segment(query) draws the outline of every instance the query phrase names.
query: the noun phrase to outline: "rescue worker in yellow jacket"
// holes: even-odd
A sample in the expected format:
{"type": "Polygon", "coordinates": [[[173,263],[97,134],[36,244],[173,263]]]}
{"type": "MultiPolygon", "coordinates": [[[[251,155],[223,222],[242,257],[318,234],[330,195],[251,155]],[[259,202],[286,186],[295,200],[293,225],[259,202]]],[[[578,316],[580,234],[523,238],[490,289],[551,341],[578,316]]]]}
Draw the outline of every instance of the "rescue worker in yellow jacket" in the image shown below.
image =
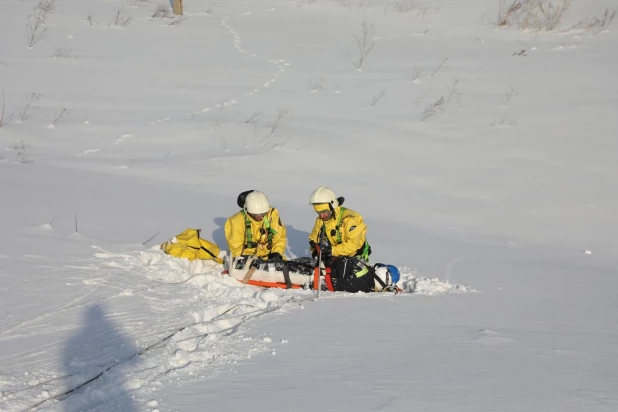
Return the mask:
{"type": "Polygon", "coordinates": [[[245,196],[243,209],[226,220],[224,228],[226,240],[232,257],[251,256],[264,260],[283,260],[286,244],[286,228],[281,221],[278,210],[271,206],[267,197],[264,193],[257,191],[251,191],[245,196]]]}
{"type": "Polygon", "coordinates": [[[313,228],[309,236],[309,241],[312,255],[317,256],[318,249],[322,249],[322,255],[327,261],[332,257],[344,256],[360,258],[367,261],[372,250],[366,239],[367,228],[361,215],[350,209],[342,207],[344,197],[337,198],[333,190],[322,185],[311,194],[309,202],[318,215],[313,228]],[[324,230],[323,236],[320,234],[324,230]]]}

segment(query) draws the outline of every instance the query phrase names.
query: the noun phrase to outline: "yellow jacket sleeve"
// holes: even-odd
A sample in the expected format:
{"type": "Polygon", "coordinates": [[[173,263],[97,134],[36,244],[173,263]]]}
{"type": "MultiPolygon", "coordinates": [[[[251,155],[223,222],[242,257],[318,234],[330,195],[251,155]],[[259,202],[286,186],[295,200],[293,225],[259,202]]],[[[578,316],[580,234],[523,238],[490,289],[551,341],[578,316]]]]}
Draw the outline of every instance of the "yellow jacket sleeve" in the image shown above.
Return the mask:
{"type": "MultiPolygon", "coordinates": [[[[309,241],[313,241],[315,244],[319,243],[319,235],[323,222],[318,218],[317,218],[314,224],[314,226],[309,236],[309,241]]],[[[310,253],[314,251],[312,247],[310,251],[310,253]]]]}
{"type": "Polygon", "coordinates": [[[242,253],[245,240],[245,219],[241,212],[238,212],[227,220],[224,227],[225,235],[229,250],[232,257],[239,257],[242,253]]]}
{"type": "Polygon", "coordinates": [[[332,244],[332,252],[333,256],[355,256],[357,251],[362,248],[365,242],[367,229],[362,217],[354,211],[346,210],[342,220],[340,229],[342,242],[341,244],[336,244],[336,242],[332,244]]]}
{"type": "Polygon", "coordinates": [[[276,233],[273,237],[272,244],[272,248],[271,253],[279,253],[282,257],[285,252],[287,240],[287,230],[285,226],[281,221],[279,213],[277,209],[273,208],[271,216],[271,227],[276,233]]]}

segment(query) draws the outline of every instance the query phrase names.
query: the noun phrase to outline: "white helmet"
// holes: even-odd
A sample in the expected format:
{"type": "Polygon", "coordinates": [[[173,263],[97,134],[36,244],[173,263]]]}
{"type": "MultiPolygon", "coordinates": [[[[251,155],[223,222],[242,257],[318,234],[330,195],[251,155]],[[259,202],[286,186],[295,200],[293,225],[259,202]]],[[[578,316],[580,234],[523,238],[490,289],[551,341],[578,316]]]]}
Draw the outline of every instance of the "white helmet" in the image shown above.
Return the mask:
{"type": "Polygon", "coordinates": [[[339,202],[333,190],[325,186],[321,186],[313,192],[310,197],[309,202],[311,204],[329,203],[333,208],[337,208],[339,206],[339,202]]]}
{"type": "MultiPolygon", "coordinates": [[[[385,283],[386,287],[393,286],[399,286],[399,282],[401,279],[401,275],[397,267],[390,265],[386,265],[379,263],[375,265],[375,274],[385,283]]],[[[381,283],[375,280],[375,290],[382,290],[383,288],[381,283]]]]}
{"type": "Polygon", "coordinates": [[[244,207],[247,212],[251,214],[262,214],[266,213],[270,210],[270,206],[269,201],[267,197],[264,193],[257,191],[253,191],[247,195],[245,200],[244,207]]]}

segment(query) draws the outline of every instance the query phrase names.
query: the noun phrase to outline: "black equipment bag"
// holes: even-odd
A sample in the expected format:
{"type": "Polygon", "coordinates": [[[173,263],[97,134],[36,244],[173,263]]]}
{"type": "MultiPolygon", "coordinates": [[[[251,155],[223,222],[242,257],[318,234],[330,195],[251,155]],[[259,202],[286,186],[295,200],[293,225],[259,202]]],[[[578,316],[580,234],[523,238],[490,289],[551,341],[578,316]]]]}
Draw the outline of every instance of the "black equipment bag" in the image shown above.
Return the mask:
{"type": "Polygon", "coordinates": [[[331,283],[334,291],[344,291],[353,293],[360,292],[369,292],[373,291],[375,286],[374,281],[374,269],[370,266],[360,259],[353,257],[335,257],[330,264],[331,271],[330,272],[331,283]]]}

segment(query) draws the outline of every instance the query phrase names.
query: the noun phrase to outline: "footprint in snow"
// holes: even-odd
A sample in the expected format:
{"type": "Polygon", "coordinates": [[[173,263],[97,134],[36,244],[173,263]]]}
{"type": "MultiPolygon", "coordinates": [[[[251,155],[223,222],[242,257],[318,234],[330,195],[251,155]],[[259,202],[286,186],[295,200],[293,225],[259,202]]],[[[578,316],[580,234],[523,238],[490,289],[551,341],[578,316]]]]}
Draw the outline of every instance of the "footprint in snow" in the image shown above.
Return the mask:
{"type": "Polygon", "coordinates": [[[571,45],[565,46],[561,45],[561,46],[556,47],[551,50],[554,51],[560,51],[565,50],[578,48],[580,46],[578,45],[571,45]]]}
{"type": "Polygon", "coordinates": [[[472,341],[486,346],[499,346],[516,342],[509,338],[502,336],[497,332],[487,329],[483,329],[478,332],[478,337],[472,341]]]}
{"type": "Polygon", "coordinates": [[[160,123],[166,121],[168,121],[172,118],[168,117],[164,117],[166,118],[159,119],[155,121],[150,123],[151,124],[155,124],[160,123]]]}
{"type": "Polygon", "coordinates": [[[88,155],[92,153],[95,153],[100,151],[100,149],[88,149],[82,152],[83,153],[76,155],[79,157],[88,155]]]}
{"type": "Polygon", "coordinates": [[[134,135],[132,134],[124,134],[120,137],[122,138],[117,139],[114,145],[117,145],[121,143],[126,139],[134,137],[134,135]]]}

